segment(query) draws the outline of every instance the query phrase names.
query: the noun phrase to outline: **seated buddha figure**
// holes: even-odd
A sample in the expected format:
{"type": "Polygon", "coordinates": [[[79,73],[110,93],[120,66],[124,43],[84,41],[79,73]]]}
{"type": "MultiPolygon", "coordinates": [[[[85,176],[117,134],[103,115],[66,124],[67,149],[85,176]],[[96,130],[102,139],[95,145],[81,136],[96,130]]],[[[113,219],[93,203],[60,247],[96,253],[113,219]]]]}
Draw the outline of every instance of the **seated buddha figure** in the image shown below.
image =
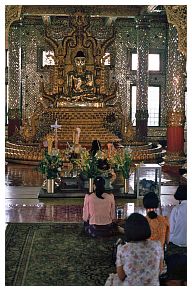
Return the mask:
{"type": "Polygon", "coordinates": [[[93,73],[90,71],[86,70],[85,61],[85,56],[83,52],[82,51],[78,51],[74,59],[74,70],[68,72],[68,94],[72,100],[80,101],[95,100],[96,98],[94,95],[94,80],[93,73]]]}

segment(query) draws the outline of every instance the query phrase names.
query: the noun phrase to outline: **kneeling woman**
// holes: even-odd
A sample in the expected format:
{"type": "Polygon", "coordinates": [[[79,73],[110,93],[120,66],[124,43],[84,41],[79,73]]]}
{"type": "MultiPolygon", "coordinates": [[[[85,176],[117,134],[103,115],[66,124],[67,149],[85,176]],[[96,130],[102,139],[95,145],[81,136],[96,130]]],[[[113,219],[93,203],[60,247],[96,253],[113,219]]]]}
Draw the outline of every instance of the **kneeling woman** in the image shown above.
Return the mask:
{"type": "Polygon", "coordinates": [[[115,218],[115,204],[114,195],[112,194],[105,193],[105,179],[99,176],[94,179],[94,184],[95,188],[94,192],[90,194],[86,194],[84,200],[83,214],[84,226],[86,232],[93,237],[102,236],[107,236],[112,234],[115,227],[113,221],[115,218]]]}
{"type": "Polygon", "coordinates": [[[126,219],[125,226],[125,234],[126,244],[119,244],[117,249],[116,264],[116,274],[112,273],[108,278],[105,284],[107,286],[154,286],[159,285],[159,276],[161,272],[161,268],[163,259],[163,250],[160,241],[156,240],[150,240],[151,233],[150,226],[146,218],[142,215],[138,213],[133,213],[126,219]]]}

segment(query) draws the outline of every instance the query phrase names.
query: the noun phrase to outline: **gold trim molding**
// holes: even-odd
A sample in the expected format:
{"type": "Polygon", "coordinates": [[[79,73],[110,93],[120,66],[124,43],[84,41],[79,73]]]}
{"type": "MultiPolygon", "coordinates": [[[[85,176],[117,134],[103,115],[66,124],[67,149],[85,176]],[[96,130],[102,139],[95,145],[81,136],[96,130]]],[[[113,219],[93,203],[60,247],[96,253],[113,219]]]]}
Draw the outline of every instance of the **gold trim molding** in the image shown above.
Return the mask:
{"type": "Polygon", "coordinates": [[[5,8],[5,48],[8,48],[8,39],[9,29],[12,23],[20,18],[22,9],[22,5],[6,5],[5,8]]]}
{"type": "Polygon", "coordinates": [[[13,22],[17,20],[19,20],[19,19],[21,15],[22,5],[8,5],[6,6],[5,7],[5,29],[8,30],[9,30],[9,28],[12,23],[13,22]]]}
{"type": "Polygon", "coordinates": [[[185,162],[186,162],[186,155],[185,157],[184,152],[180,151],[173,152],[167,151],[165,157],[164,155],[163,159],[165,163],[165,165],[179,166],[185,162]]]}
{"type": "Polygon", "coordinates": [[[187,5],[176,5],[166,6],[167,5],[164,6],[166,11],[168,22],[176,27],[178,35],[178,49],[186,58],[187,54],[187,5]]]}
{"type": "Polygon", "coordinates": [[[184,126],[185,124],[185,120],[186,120],[185,116],[185,112],[183,111],[178,111],[176,112],[172,111],[167,113],[167,126],[170,127],[175,127],[184,126]]]}
{"type": "Polygon", "coordinates": [[[68,16],[77,12],[80,11],[85,14],[103,17],[114,17],[119,16],[123,17],[132,16],[137,16],[139,15],[147,9],[147,5],[93,5],[23,5],[22,12],[22,14],[27,15],[38,15],[42,16],[43,15],[68,16]]]}

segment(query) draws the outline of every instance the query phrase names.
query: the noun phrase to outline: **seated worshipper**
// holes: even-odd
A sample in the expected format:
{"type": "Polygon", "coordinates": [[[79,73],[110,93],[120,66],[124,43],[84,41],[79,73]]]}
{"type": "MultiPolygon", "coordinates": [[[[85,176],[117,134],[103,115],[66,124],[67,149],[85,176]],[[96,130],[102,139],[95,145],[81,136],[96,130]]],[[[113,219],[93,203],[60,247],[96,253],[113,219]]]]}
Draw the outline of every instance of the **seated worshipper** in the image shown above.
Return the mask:
{"type": "Polygon", "coordinates": [[[150,240],[151,232],[149,224],[146,218],[142,215],[138,213],[133,213],[126,219],[125,226],[125,236],[126,244],[118,244],[116,259],[116,268],[117,274],[110,274],[105,284],[107,286],[159,286],[159,275],[161,271],[161,266],[163,259],[163,252],[162,247],[160,241],[156,241],[150,240]]]}
{"type": "Polygon", "coordinates": [[[167,249],[167,254],[179,253],[186,254],[187,250],[187,185],[180,185],[177,189],[174,195],[175,200],[179,200],[179,204],[173,207],[169,218],[170,224],[170,242],[167,249]]]}
{"type": "Polygon", "coordinates": [[[105,179],[99,176],[94,179],[94,184],[95,188],[94,192],[90,194],[86,194],[84,199],[83,214],[84,227],[86,232],[93,237],[102,236],[108,236],[112,234],[115,227],[113,221],[115,218],[115,204],[114,195],[112,194],[105,193],[105,179]]]}
{"type": "Polygon", "coordinates": [[[100,141],[98,140],[93,140],[92,142],[92,146],[90,150],[90,155],[93,156],[94,156],[100,152],[101,156],[101,158],[98,158],[98,169],[103,170],[109,170],[110,167],[108,162],[106,158],[102,158],[102,154],[103,154],[100,141]]]}
{"type": "Polygon", "coordinates": [[[163,277],[160,277],[160,285],[163,286],[186,286],[187,284],[187,255],[176,253],[178,254],[173,254],[169,256],[166,258],[167,270],[166,274],[163,275],[163,277]]]}
{"type": "Polygon", "coordinates": [[[93,139],[92,144],[90,151],[90,155],[95,156],[98,151],[101,151],[101,144],[99,140],[94,140],[93,139]]]}
{"type": "Polygon", "coordinates": [[[146,217],[149,223],[151,230],[151,235],[150,239],[153,240],[158,240],[160,241],[163,248],[164,250],[165,243],[168,244],[169,242],[170,227],[169,226],[169,220],[167,216],[157,215],[156,211],[159,205],[159,199],[157,195],[153,192],[149,192],[144,195],[143,200],[143,205],[146,210],[146,217]]]}

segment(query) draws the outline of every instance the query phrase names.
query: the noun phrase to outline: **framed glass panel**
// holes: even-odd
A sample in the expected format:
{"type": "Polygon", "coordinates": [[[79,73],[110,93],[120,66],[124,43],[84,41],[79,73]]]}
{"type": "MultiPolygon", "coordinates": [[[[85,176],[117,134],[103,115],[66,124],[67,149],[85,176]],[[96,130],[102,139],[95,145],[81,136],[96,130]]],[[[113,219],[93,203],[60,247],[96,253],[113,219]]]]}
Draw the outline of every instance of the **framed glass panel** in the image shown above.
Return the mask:
{"type": "Polygon", "coordinates": [[[131,56],[131,70],[137,70],[137,68],[138,58],[137,53],[132,53],[131,56]]]}
{"type": "Polygon", "coordinates": [[[160,54],[149,54],[148,59],[148,70],[151,71],[160,71],[160,54]]]}
{"type": "Polygon", "coordinates": [[[136,116],[135,118],[136,110],[136,86],[131,86],[131,119],[133,126],[136,126],[136,116]]]}
{"type": "Polygon", "coordinates": [[[110,53],[108,52],[106,52],[102,60],[102,63],[103,61],[105,66],[110,66],[111,62],[110,57],[110,53]]]}
{"type": "MultiPolygon", "coordinates": [[[[160,87],[158,86],[149,86],[148,89],[148,112],[149,116],[148,121],[148,126],[159,126],[160,107],[160,87]]],[[[134,86],[131,86],[131,119],[134,126],[136,126],[136,120],[135,116],[136,112],[136,86],[132,85],[134,86]]]]}
{"type": "MultiPolygon", "coordinates": [[[[151,71],[160,71],[160,54],[158,53],[154,54],[156,53],[150,53],[148,56],[148,70],[151,71]]],[[[131,70],[137,70],[138,58],[138,57],[137,53],[132,53],[131,56],[131,70]]]]}
{"type": "Polygon", "coordinates": [[[156,193],[159,198],[160,198],[161,192],[161,166],[158,164],[139,164],[141,165],[137,165],[135,173],[134,184],[135,184],[134,188],[137,193],[137,198],[142,198],[146,195],[145,194],[151,191],[156,193]]]}
{"type": "Polygon", "coordinates": [[[55,65],[54,58],[54,51],[46,47],[38,47],[37,50],[37,70],[40,71],[47,71],[51,68],[49,67],[55,65]]]}
{"type": "Polygon", "coordinates": [[[159,126],[159,114],[160,108],[159,110],[160,96],[160,88],[159,86],[153,87],[154,86],[149,86],[148,89],[148,115],[149,113],[148,122],[148,126],[159,126]]]}
{"type": "Polygon", "coordinates": [[[54,51],[45,51],[45,49],[42,53],[42,64],[43,68],[45,66],[55,65],[54,58],[53,59],[54,55],[54,51]]]}

